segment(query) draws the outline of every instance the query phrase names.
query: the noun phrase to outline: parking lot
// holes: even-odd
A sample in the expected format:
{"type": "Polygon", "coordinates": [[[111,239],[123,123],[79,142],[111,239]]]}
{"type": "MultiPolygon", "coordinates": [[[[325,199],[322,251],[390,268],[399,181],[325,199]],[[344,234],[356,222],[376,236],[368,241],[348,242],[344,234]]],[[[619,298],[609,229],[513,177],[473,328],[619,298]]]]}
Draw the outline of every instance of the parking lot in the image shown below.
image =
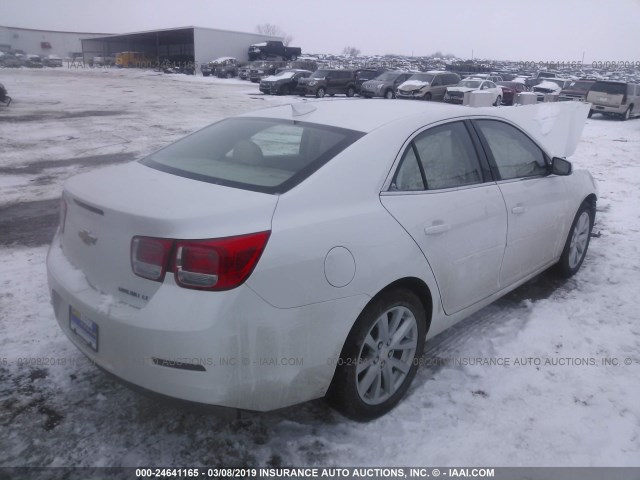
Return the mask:
{"type": "MultiPolygon", "coordinates": [[[[107,165],[132,161],[218,119],[276,104],[316,100],[262,95],[255,84],[234,80],[173,75],[133,70],[0,70],[0,79],[14,99],[10,107],[0,106],[0,406],[0,451],[4,466],[66,466],[223,465],[229,467],[300,465],[388,465],[632,466],[640,459],[640,329],[637,322],[640,305],[640,217],[636,211],[640,201],[640,118],[625,122],[598,116],[588,120],[577,153],[571,158],[575,168],[588,168],[599,183],[600,194],[592,244],[580,273],[566,282],[544,274],[427,343],[422,366],[405,400],[388,415],[367,424],[351,422],[332,411],[320,400],[266,414],[199,411],[142,396],[119,384],[89,363],[59,330],[50,304],[45,265],[46,252],[58,222],[58,202],[64,181],[72,175],[107,165]]],[[[343,101],[393,101],[355,98],[343,101]]]]}

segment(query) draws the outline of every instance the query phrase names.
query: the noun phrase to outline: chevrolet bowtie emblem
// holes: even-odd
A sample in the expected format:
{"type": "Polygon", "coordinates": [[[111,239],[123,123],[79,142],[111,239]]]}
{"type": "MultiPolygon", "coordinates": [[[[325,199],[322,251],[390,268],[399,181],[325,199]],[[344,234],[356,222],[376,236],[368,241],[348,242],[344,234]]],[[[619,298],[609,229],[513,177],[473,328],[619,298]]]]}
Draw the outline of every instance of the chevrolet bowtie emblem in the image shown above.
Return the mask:
{"type": "Polygon", "coordinates": [[[90,231],[84,230],[78,231],[78,235],[81,239],[86,245],[91,246],[96,244],[98,239],[96,236],[92,235],[90,231]]]}

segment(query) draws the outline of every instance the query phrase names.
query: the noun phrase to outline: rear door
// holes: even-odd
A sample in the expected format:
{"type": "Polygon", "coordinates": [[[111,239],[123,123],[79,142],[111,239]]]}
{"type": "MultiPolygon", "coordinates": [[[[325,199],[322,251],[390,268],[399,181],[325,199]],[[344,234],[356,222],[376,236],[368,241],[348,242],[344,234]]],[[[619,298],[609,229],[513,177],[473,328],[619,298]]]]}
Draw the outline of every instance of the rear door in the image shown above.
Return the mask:
{"type": "Polygon", "coordinates": [[[446,314],[453,314],[498,291],[500,266],[505,248],[507,219],[504,202],[499,188],[488,176],[488,168],[483,168],[477,148],[464,121],[455,121],[423,130],[408,141],[388,192],[382,192],[381,201],[384,206],[413,238],[422,251],[434,272],[446,314]]]}
{"type": "Polygon", "coordinates": [[[506,205],[508,231],[506,248],[500,274],[500,285],[505,286],[512,284],[553,261],[560,253],[565,233],[564,225],[568,207],[566,186],[563,177],[549,175],[545,153],[530,138],[521,131],[508,123],[497,120],[476,120],[474,123],[485,146],[489,162],[506,205]]]}

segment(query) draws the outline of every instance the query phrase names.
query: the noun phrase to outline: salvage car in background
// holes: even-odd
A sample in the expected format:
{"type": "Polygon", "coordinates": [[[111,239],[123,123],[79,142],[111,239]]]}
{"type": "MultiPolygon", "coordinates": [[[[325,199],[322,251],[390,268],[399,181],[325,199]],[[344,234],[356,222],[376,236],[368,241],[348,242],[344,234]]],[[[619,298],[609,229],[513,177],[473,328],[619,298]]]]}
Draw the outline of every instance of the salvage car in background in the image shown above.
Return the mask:
{"type": "Polygon", "coordinates": [[[596,80],[584,79],[579,79],[571,82],[567,87],[563,88],[559,94],[559,101],[585,101],[588,93],[590,89],[594,84],[596,80]]]}
{"type": "Polygon", "coordinates": [[[356,93],[360,93],[361,87],[364,82],[376,78],[380,75],[389,70],[385,68],[363,68],[355,70],[356,82],[356,93]]]}
{"type": "Polygon", "coordinates": [[[427,72],[416,73],[403,83],[399,85],[396,94],[396,98],[403,99],[436,100],[442,100],[446,91],[447,87],[454,86],[460,82],[460,76],[455,73],[440,71],[431,71],[427,72]]]}
{"type": "Polygon", "coordinates": [[[286,62],[280,61],[257,61],[250,63],[251,67],[249,70],[249,80],[254,83],[257,83],[261,81],[261,79],[267,76],[274,75],[279,68],[286,67],[286,62]]]}
{"type": "Polygon", "coordinates": [[[19,68],[23,64],[21,60],[13,54],[5,52],[0,52],[0,67],[9,68],[19,68]]]}
{"type": "Polygon", "coordinates": [[[319,98],[329,95],[343,94],[349,97],[353,97],[356,91],[354,72],[350,70],[326,69],[321,69],[314,72],[307,78],[300,79],[296,91],[300,96],[313,95],[319,98]]]}
{"type": "Polygon", "coordinates": [[[557,101],[562,90],[570,85],[571,80],[562,78],[546,78],[536,85],[532,89],[537,96],[537,101],[540,102],[545,101],[545,97],[549,101],[557,101]]]}
{"type": "Polygon", "coordinates": [[[297,86],[300,79],[309,77],[312,73],[312,71],[295,69],[288,70],[284,70],[274,75],[263,78],[260,82],[259,88],[262,93],[280,95],[288,95],[296,91],[297,86]]]}
{"type": "Polygon", "coordinates": [[[403,83],[411,77],[414,73],[395,71],[388,71],[371,80],[364,82],[360,88],[359,95],[365,98],[381,97],[389,99],[395,98],[395,96],[398,86],[403,83]]]}
{"type": "Polygon", "coordinates": [[[505,109],[461,107],[421,102],[343,100],[284,105],[221,120],[137,162],[92,171],[68,179],[63,190],[59,229],[48,252],[47,267],[53,310],[62,331],[91,361],[123,380],[148,391],[197,402],[264,412],[327,395],[332,404],[349,417],[364,420],[383,415],[401,400],[415,376],[426,338],[436,335],[550,267],[565,277],[577,273],[585,258],[596,209],[596,187],[588,172],[574,169],[563,157],[573,154],[589,107],[586,103],[566,102],[505,109]]]}
{"type": "Polygon", "coordinates": [[[510,81],[501,81],[496,84],[502,89],[502,103],[505,105],[513,105],[515,97],[518,93],[526,92],[530,91],[529,87],[523,83],[510,81]]]}
{"type": "Polygon", "coordinates": [[[49,55],[42,59],[43,66],[58,68],[63,66],[63,62],[62,58],[56,55],[49,55]]]}
{"type": "Polygon", "coordinates": [[[204,76],[216,76],[220,78],[231,78],[238,75],[239,63],[235,57],[221,57],[201,66],[201,71],[204,76]]]}
{"type": "Polygon", "coordinates": [[[592,107],[589,113],[589,118],[594,113],[600,113],[606,116],[616,116],[626,121],[633,116],[640,115],[640,84],[610,81],[598,81],[590,88],[586,101],[591,103],[592,107]]]}
{"type": "Polygon", "coordinates": [[[502,102],[502,97],[503,93],[501,87],[497,86],[494,82],[480,78],[469,77],[459,82],[456,86],[447,88],[444,97],[444,101],[449,103],[462,104],[464,99],[464,94],[469,92],[480,91],[492,96],[492,104],[495,106],[499,106],[502,102]]]}

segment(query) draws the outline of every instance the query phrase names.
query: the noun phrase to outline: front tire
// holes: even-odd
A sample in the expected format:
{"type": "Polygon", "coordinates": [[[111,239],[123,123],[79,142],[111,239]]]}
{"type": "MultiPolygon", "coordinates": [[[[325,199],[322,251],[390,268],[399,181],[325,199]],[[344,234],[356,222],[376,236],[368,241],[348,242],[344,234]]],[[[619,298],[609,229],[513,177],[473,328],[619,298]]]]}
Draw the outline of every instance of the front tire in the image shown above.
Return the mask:
{"type": "Polygon", "coordinates": [[[580,207],[572,223],[564,248],[557,266],[558,273],[564,278],[568,278],[574,275],[580,268],[584,260],[589,245],[591,232],[593,227],[595,213],[594,208],[589,202],[585,201],[580,207]]]}
{"type": "Polygon", "coordinates": [[[498,95],[494,104],[495,107],[500,106],[502,101],[502,97],[499,95],[498,95]]]}
{"type": "Polygon", "coordinates": [[[432,99],[432,94],[429,92],[424,95],[423,100],[427,101],[431,101],[432,99]]]}
{"type": "Polygon", "coordinates": [[[355,95],[355,91],[354,87],[351,86],[347,88],[346,92],[346,96],[349,97],[353,97],[355,95]]]}
{"type": "Polygon", "coordinates": [[[318,98],[322,98],[324,97],[326,92],[325,88],[321,87],[316,91],[316,97],[318,98]]]}
{"type": "Polygon", "coordinates": [[[280,95],[288,95],[290,94],[290,90],[288,85],[283,85],[285,86],[282,86],[279,92],[280,95]]]}
{"type": "Polygon", "coordinates": [[[631,107],[630,105],[623,115],[622,118],[623,121],[629,120],[631,113],[631,107]]]}
{"type": "Polygon", "coordinates": [[[343,347],[328,395],[328,399],[332,406],[349,418],[360,421],[372,420],[390,411],[402,398],[413,380],[424,345],[426,333],[426,315],[422,303],[412,291],[396,289],[382,293],[365,308],[356,321],[343,347]]]}
{"type": "Polygon", "coordinates": [[[393,99],[394,97],[393,90],[389,89],[385,92],[384,97],[386,99],[393,99]]]}
{"type": "Polygon", "coordinates": [[[591,108],[588,113],[588,118],[591,118],[594,112],[591,108]]]}

